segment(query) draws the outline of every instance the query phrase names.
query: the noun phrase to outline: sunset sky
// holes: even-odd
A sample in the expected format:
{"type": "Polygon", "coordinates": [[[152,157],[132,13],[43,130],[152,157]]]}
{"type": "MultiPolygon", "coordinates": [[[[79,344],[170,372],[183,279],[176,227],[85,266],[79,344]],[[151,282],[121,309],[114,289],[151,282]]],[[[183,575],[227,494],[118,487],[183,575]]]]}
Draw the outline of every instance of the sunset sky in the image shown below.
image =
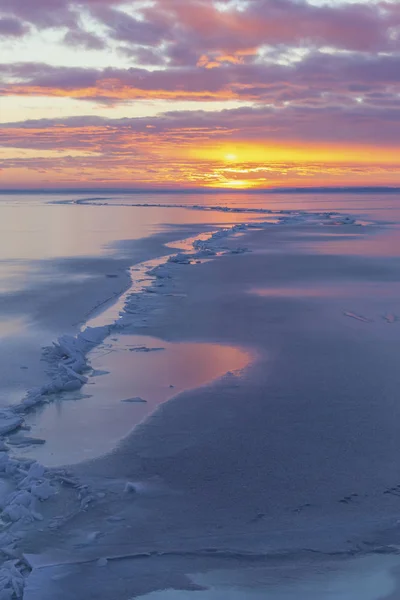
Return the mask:
{"type": "Polygon", "coordinates": [[[300,186],[400,185],[400,1],[302,0],[85,0],[0,0],[0,188],[85,187],[227,187],[236,189],[300,186]]]}

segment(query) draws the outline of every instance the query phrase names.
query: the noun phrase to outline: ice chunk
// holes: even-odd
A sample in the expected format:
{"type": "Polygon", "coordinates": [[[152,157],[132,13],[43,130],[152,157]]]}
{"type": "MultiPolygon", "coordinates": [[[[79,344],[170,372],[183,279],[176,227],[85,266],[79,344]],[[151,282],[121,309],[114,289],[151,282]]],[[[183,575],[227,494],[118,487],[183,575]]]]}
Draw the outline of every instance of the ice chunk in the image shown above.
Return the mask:
{"type": "Polygon", "coordinates": [[[241,254],[249,252],[248,248],[242,247],[238,247],[231,250],[231,254],[241,254]]]}
{"type": "Polygon", "coordinates": [[[96,563],[97,566],[100,567],[106,567],[108,564],[108,560],[105,558],[100,558],[96,563]]]}
{"type": "Polygon", "coordinates": [[[45,444],[45,440],[38,438],[27,437],[27,436],[16,435],[11,437],[8,440],[8,444],[10,445],[19,447],[23,447],[31,445],[40,445],[45,444]]]}
{"type": "Polygon", "coordinates": [[[32,485],[31,490],[32,495],[42,501],[46,500],[56,494],[56,490],[50,483],[46,480],[41,483],[36,483],[32,485]]]}
{"type": "Polygon", "coordinates": [[[0,435],[4,435],[13,431],[20,427],[23,423],[23,419],[18,415],[15,414],[15,413],[3,411],[0,414],[0,435]]]}
{"type": "Polygon", "coordinates": [[[78,379],[73,379],[65,383],[60,386],[60,391],[74,391],[78,390],[82,387],[83,383],[78,379]]]}
{"type": "Polygon", "coordinates": [[[35,520],[32,511],[28,508],[22,505],[16,504],[10,504],[3,510],[2,515],[4,517],[8,517],[9,521],[15,522],[24,519],[25,522],[32,522],[35,520]]]}
{"type": "Polygon", "coordinates": [[[166,265],[160,265],[147,272],[148,275],[161,279],[168,279],[172,276],[166,265]]]}
{"type": "Polygon", "coordinates": [[[24,507],[29,508],[32,506],[34,499],[32,495],[29,491],[23,490],[24,491],[19,491],[12,494],[9,499],[9,505],[13,504],[15,505],[26,506],[24,507]]]}
{"type": "Polygon", "coordinates": [[[186,254],[180,253],[171,256],[167,259],[169,263],[180,264],[190,264],[190,259],[193,258],[186,254]]]}
{"type": "Polygon", "coordinates": [[[19,465],[18,461],[9,458],[8,454],[5,452],[1,452],[0,455],[0,472],[3,472],[9,475],[12,475],[18,471],[20,465],[19,465]]]}
{"type": "Polygon", "coordinates": [[[39,463],[35,462],[30,466],[27,476],[27,478],[34,479],[39,479],[44,477],[45,471],[45,467],[39,463]]]}
{"type": "Polygon", "coordinates": [[[125,486],[125,487],[124,491],[127,493],[136,493],[136,486],[135,484],[131,482],[127,482],[125,486]]]}
{"type": "Polygon", "coordinates": [[[147,353],[148,352],[152,352],[161,351],[165,349],[166,348],[160,347],[156,347],[150,348],[146,346],[139,346],[135,347],[129,348],[129,351],[134,352],[143,352],[147,353]]]}
{"type": "Polygon", "coordinates": [[[122,402],[127,403],[147,403],[147,401],[140,397],[133,397],[135,398],[130,398],[122,400],[122,402]]]}
{"type": "Polygon", "coordinates": [[[352,217],[348,216],[344,216],[339,219],[337,219],[337,222],[341,224],[355,224],[356,220],[352,217]]]}
{"type": "Polygon", "coordinates": [[[371,319],[369,319],[363,316],[352,312],[347,312],[342,313],[346,316],[357,320],[363,322],[367,323],[371,322],[371,319]]]}
{"type": "Polygon", "coordinates": [[[100,533],[99,531],[96,531],[89,533],[86,538],[85,543],[88,544],[95,542],[98,537],[99,537],[100,533]]]}
{"type": "Polygon", "coordinates": [[[15,560],[10,560],[5,562],[0,570],[0,600],[7,600],[17,598],[22,598],[24,586],[24,578],[18,567],[19,561],[15,560]]]}
{"type": "Polygon", "coordinates": [[[60,364],[60,368],[64,370],[65,374],[68,376],[70,380],[77,380],[82,384],[83,384],[87,383],[88,379],[84,376],[77,372],[67,365],[60,364]]]}
{"type": "Polygon", "coordinates": [[[389,323],[395,323],[398,319],[399,318],[395,315],[390,313],[386,313],[383,317],[384,320],[389,323]]]}

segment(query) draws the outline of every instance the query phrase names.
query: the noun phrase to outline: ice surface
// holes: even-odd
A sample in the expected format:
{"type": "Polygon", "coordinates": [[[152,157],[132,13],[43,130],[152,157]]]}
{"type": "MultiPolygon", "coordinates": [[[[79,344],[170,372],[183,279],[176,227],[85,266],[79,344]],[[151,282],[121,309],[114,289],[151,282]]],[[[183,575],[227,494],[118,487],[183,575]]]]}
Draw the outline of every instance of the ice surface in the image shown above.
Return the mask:
{"type": "MultiPolygon", "coordinates": [[[[24,415],[35,407],[50,401],[61,392],[78,390],[87,383],[89,370],[88,353],[101,343],[114,331],[134,322],[145,324],[146,317],[160,306],[160,297],[174,294],[173,288],[174,270],[226,253],[242,254],[247,249],[241,246],[234,247],[229,239],[237,233],[244,233],[251,226],[244,223],[211,233],[206,239],[195,240],[190,251],[177,253],[156,266],[142,265],[148,279],[146,284],[139,286],[133,282],[134,292],[124,298],[126,302],[120,319],[110,325],[87,327],[76,336],[64,335],[59,337],[52,347],[45,350],[44,356],[49,369],[49,381],[44,385],[30,391],[18,405],[2,410],[0,414],[0,436],[6,436],[21,427],[24,415]],[[160,279],[166,285],[160,287],[160,279]],[[153,293],[144,295],[143,290],[153,293]]],[[[41,520],[40,504],[50,499],[58,493],[62,484],[77,488],[77,482],[64,473],[54,474],[37,463],[11,457],[5,450],[0,455],[0,475],[8,479],[14,487],[14,491],[5,498],[0,517],[8,528],[7,537],[0,538],[0,549],[6,557],[12,548],[21,547],[21,538],[24,527],[41,520]]],[[[179,205],[170,206],[200,210],[211,210],[230,213],[244,213],[273,216],[278,225],[289,225],[303,222],[324,225],[355,225],[354,219],[331,213],[309,213],[305,211],[273,211],[266,209],[245,209],[220,206],[212,207],[179,205]]],[[[22,597],[27,568],[18,558],[4,561],[0,570],[0,600],[22,597]]],[[[79,488],[79,511],[85,511],[97,498],[85,484],[79,488]]],[[[14,445],[42,443],[38,439],[21,436],[14,438],[14,445]]],[[[92,532],[83,543],[89,545],[96,541],[98,532],[92,532]]],[[[136,484],[127,482],[124,491],[131,492],[136,490],[136,484]]],[[[58,517],[53,521],[56,528],[63,517],[58,517]]],[[[84,199],[75,203],[83,204],[88,202],[84,199]]],[[[258,226],[272,226],[270,222],[258,226]]],[[[346,314],[357,319],[351,312],[346,314]]]]}
{"type": "Polygon", "coordinates": [[[98,599],[121,598],[147,600],[242,600],[382,600],[397,597],[399,557],[374,555],[343,559],[325,557],[309,561],[284,557],[280,564],[275,560],[265,561],[238,559],[219,561],[217,557],[210,559],[194,553],[186,559],[177,552],[174,557],[155,553],[141,556],[122,556],[109,559],[103,556],[85,564],[61,564],[35,569],[28,582],[26,600],[68,600],[72,597],[78,600],[86,600],[91,594],[98,599]],[[105,570],[101,573],[97,572],[100,566],[105,570]]]}

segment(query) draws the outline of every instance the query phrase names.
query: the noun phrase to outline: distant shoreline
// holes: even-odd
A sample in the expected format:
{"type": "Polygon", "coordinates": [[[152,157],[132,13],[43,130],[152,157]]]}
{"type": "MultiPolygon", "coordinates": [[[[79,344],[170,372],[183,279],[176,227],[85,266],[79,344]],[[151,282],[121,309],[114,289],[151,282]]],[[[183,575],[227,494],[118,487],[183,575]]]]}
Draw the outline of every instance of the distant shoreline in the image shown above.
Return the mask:
{"type": "Polygon", "coordinates": [[[287,187],[239,189],[235,188],[126,188],[58,188],[10,189],[4,188],[0,189],[0,195],[11,194],[30,194],[34,195],[41,194],[101,194],[105,193],[122,194],[141,194],[145,193],[160,194],[222,194],[226,193],[239,194],[274,194],[278,193],[285,194],[327,193],[331,194],[350,193],[364,194],[375,193],[400,193],[400,187],[380,186],[372,186],[360,187],[356,186],[346,187],[334,186],[336,187],[287,187]]]}

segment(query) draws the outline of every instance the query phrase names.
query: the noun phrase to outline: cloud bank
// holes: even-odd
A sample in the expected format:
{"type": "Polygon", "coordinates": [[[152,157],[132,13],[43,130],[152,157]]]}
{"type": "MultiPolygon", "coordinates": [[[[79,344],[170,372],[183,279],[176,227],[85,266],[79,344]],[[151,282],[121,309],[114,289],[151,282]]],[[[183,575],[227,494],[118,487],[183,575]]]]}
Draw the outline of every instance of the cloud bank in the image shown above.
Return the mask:
{"type": "MultiPolygon", "coordinates": [[[[128,3],[117,0],[31,0],[0,0],[0,38],[3,44],[22,44],[33,49],[28,60],[8,60],[0,64],[0,93],[23,106],[24,99],[52,98],[55,104],[65,97],[79,101],[80,110],[65,118],[51,120],[20,118],[0,126],[0,144],[5,149],[54,150],[59,147],[90,152],[91,177],[103,171],[103,159],[113,156],[114,165],[132,172],[132,182],[139,181],[141,160],[154,162],[154,184],[161,185],[166,172],[160,166],[166,155],[173,156],[178,181],[191,184],[194,177],[207,185],[245,179],[264,185],[268,178],[258,162],[250,148],[268,152],[276,145],[278,155],[293,148],[293,162],[305,178],[307,163],[311,180],[322,179],[311,157],[316,148],[324,148],[325,160],[318,166],[340,182],[372,176],[379,182],[400,183],[397,158],[400,144],[400,8],[399,2],[319,3],[295,0],[135,0],[128,3]],[[168,101],[172,109],[156,117],[116,118],[112,114],[137,105],[143,112],[146,102],[168,101]],[[48,60],[36,41],[46,34],[58,44],[60,61],[48,60]],[[239,165],[217,166],[228,146],[242,148],[239,165]],[[191,103],[220,102],[221,110],[192,110],[191,103]],[[230,99],[247,106],[227,111],[223,103],[230,99]],[[110,110],[110,119],[96,116],[96,107],[110,110]],[[173,110],[176,101],[187,103],[182,111],[173,110]],[[304,161],[297,156],[303,147],[304,161]],[[363,164],[359,178],[355,172],[363,164]]],[[[22,170],[26,175],[39,168],[55,181],[68,171],[66,160],[25,158],[12,155],[3,159],[0,176],[8,182],[22,170]]],[[[284,167],[290,172],[290,158],[278,159],[273,163],[284,167]]]]}

